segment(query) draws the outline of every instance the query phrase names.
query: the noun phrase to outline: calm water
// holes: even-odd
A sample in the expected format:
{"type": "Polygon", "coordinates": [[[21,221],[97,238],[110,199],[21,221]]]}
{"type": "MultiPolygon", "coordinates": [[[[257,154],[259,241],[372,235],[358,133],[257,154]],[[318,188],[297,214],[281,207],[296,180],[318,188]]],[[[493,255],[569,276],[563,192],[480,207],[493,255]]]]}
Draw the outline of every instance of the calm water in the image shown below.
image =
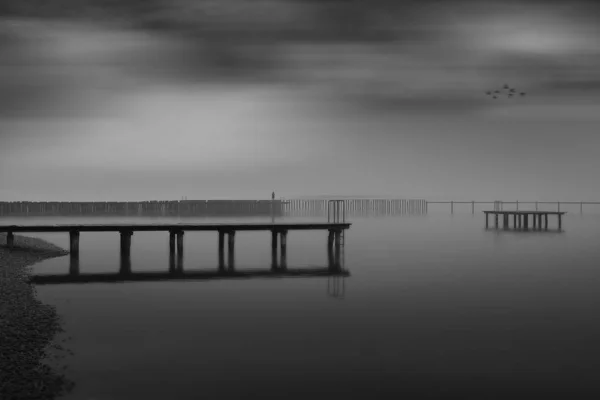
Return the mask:
{"type": "MultiPolygon", "coordinates": [[[[379,218],[355,218],[346,239],[345,264],[352,276],[344,279],[343,299],[327,291],[334,278],[302,278],[39,286],[41,300],[56,305],[72,340],[68,344],[75,354],[69,359],[70,375],[78,385],[68,399],[119,399],[347,398],[374,398],[412,394],[411,399],[457,393],[483,398],[533,391],[574,393],[600,389],[595,377],[600,368],[600,294],[599,256],[600,216],[572,213],[564,218],[562,234],[485,232],[482,214],[433,212],[428,215],[379,218]]],[[[118,233],[81,233],[81,273],[119,271],[118,233]]],[[[168,233],[134,233],[132,248],[133,271],[168,271],[168,233]]],[[[326,266],[326,232],[290,232],[288,239],[288,267],[326,266]]],[[[236,234],[236,268],[270,267],[270,235],[266,232],[236,234]]],[[[185,269],[217,267],[217,233],[185,233],[185,269]]],[[[36,273],[68,273],[68,257],[44,261],[33,268],[36,273]]],[[[100,222],[96,219],[27,219],[27,223],[100,222]]],[[[68,234],[35,235],[67,248],[68,234]]],[[[1,224],[16,222],[5,218],[1,224]]],[[[550,227],[557,226],[551,216],[550,227]]]]}

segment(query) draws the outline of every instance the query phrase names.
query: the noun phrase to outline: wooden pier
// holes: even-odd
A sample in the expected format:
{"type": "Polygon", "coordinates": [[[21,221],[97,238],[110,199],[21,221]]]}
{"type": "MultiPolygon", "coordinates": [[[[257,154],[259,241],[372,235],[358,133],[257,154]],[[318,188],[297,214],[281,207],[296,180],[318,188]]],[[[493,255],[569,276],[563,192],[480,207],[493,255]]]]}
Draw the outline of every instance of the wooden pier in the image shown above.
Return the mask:
{"type": "Polygon", "coordinates": [[[271,232],[271,269],[287,269],[287,236],[289,231],[296,230],[323,230],[328,231],[327,243],[328,265],[331,269],[339,269],[341,265],[341,239],[345,230],[350,228],[350,223],[282,223],[278,224],[161,224],[73,225],[22,225],[0,226],[0,232],[7,232],[7,247],[12,249],[14,241],[14,233],[29,232],[69,232],[70,238],[71,270],[78,270],[79,240],[81,232],[120,232],[121,274],[131,274],[131,242],[134,232],[146,231],[169,232],[169,271],[183,271],[183,257],[184,253],[183,236],[186,231],[216,231],[218,235],[218,250],[219,270],[225,270],[225,244],[227,240],[227,265],[230,271],[234,269],[235,242],[235,234],[239,231],[264,231],[271,232]],[[278,261],[278,240],[280,245],[280,256],[278,261]]]}
{"type": "Polygon", "coordinates": [[[510,218],[512,215],[513,224],[513,228],[528,230],[529,228],[529,216],[531,216],[532,224],[532,228],[535,230],[542,230],[542,221],[546,231],[548,228],[548,215],[556,215],[558,222],[558,230],[562,230],[562,216],[567,212],[551,211],[499,211],[495,210],[493,211],[484,211],[486,218],[486,228],[489,228],[489,214],[494,215],[495,224],[495,228],[499,228],[499,217],[503,216],[503,228],[507,230],[510,226],[510,218]]]}

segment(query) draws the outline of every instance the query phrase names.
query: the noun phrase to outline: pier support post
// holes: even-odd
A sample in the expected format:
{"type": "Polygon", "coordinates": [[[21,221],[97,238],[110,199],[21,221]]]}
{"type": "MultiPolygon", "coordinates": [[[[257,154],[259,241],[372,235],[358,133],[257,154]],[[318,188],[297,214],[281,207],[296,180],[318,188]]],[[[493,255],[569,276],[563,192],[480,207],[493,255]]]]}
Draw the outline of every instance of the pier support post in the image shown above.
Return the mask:
{"type": "Polygon", "coordinates": [[[486,222],[485,224],[486,230],[489,226],[489,213],[486,212],[485,214],[486,222]]]}
{"type": "Polygon", "coordinates": [[[495,228],[497,229],[499,226],[499,216],[496,212],[495,217],[495,228]]]}
{"type": "Polygon", "coordinates": [[[121,245],[120,254],[121,264],[121,268],[120,272],[126,274],[131,272],[131,238],[134,232],[130,231],[120,231],[121,240],[120,241],[121,245]]]}
{"type": "Polygon", "coordinates": [[[517,228],[517,214],[513,214],[513,228],[517,228]]]}
{"type": "Polygon", "coordinates": [[[281,242],[280,267],[284,270],[287,266],[287,237],[288,231],[283,229],[280,233],[281,242]]]}
{"type": "Polygon", "coordinates": [[[235,242],[235,231],[229,231],[228,234],[228,268],[232,271],[235,267],[235,246],[234,248],[235,242]]]}
{"type": "Polygon", "coordinates": [[[14,236],[13,232],[9,231],[7,234],[7,247],[10,249],[12,249],[14,245],[14,236]]]}
{"type": "Polygon", "coordinates": [[[277,251],[278,233],[274,228],[271,232],[271,251],[272,261],[271,266],[273,270],[277,269],[278,268],[277,255],[277,251]]]}
{"type": "Polygon", "coordinates": [[[558,214],[558,229],[559,231],[562,230],[562,215],[558,214]]]}
{"type": "Polygon", "coordinates": [[[333,229],[330,229],[328,235],[327,249],[333,249],[335,236],[335,233],[333,229]]]}
{"type": "Polygon", "coordinates": [[[524,214],[523,217],[523,227],[526,231],[528,228],[528,214],[524,214]]]}
{"type": "Polygon", "coordinates": [[[542,214],[541,214],[539,215],[538,216],[538,229],[540,229],[541,231],[542,227],[542,214]]]}
{"type": "Polygon", "coordinates": [[[70,238],[70,254],[79,256],[79,242],[80,232],[78,231],[71,231],[69,232],[70,238]]]}
{"type": "Polygon", "coordinates": [[[532,214],[532,225],[533,229],[536,229],[537,221],[537,216],[536,214],[532,214]]]}
{"type": "Polygon", "coordinates": [[[224,250],[225,232],[219,229],[218,234],[218,266],[219,270],[223,270],[225,267],[225,257],[224,250]]]}
{"type": "Polygon", "coordinates": [[[184,255],[183,244],[184,231],[177,231],[176,234],[176,242],[177,252],[176,256],[177,262],[177,269],[180,271],[184,270],[183,269],[183,259],[184,255]]]}
{"type": "Polygon", "coordinates": [[[172,272],[175,270],[176,256],[175,232],[171,231],[169,231],[169,271],[172,272]]]}
{"type": "Polygon", "coordinates": [[[508,229],[509,227],[509,218],[508,214],[505,213],[503,216],[503,225],[504,229],[508,229]]]}
{"type": "Polygon", "coordinates": [[[340,265],[341,247],[341,234],[342,234],[340,229],[336,229],[335,232],[335,250],[334,248],[335,254],[335,268],[338,269],[342,266],[340,265]]]}
{"type": "Polygon", "coordinates": [[[545,214],[544,217],[544,224],[546,231],[548,228],[548,214],[545,214]]]}
{"type": "Polygon", "coordinates": [[[69,275],[74,276],[79,275],[80,270],[79,255],[77,254],[70,254],[69,273],[69,275]]]}

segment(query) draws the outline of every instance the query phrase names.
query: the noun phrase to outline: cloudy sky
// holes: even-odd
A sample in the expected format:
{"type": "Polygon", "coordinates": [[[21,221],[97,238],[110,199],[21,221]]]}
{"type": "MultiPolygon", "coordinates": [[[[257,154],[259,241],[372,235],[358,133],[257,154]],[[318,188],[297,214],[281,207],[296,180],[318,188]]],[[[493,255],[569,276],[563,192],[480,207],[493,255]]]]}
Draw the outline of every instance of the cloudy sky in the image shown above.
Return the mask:
{"type": "MultiPolygon", "coordinates": [[[[382,45],[288,48],[288,70],[294,72],[294,84],[200,83],[149,74],[147,70],[177,70],[164,60],[185,57],[185,47],[146,35],[107,30],[57,27],[27,30],[30,37],[26,52],[0,54],[4,99],[0,108],[0,198],[8,200],[130,200],[194,198],[268,198],[272,190],[284,197],[331,194],[418,197],[444,199],[599,200],[600,194],[596,171],[600,171],[600,95],[600,26],[587,2],[570,2],[568,7],[536,3],[450,2],[415,10],[413,25],[398,27],[399,41],[382,45]],[[528,93],[525,97],[492,99],[484,93],[506,83],[528,93]]],[[[392,14],[381,17],[394,27],[392,14]]],[[[20,29],[4,23],[4,29],[20,29]]]]}

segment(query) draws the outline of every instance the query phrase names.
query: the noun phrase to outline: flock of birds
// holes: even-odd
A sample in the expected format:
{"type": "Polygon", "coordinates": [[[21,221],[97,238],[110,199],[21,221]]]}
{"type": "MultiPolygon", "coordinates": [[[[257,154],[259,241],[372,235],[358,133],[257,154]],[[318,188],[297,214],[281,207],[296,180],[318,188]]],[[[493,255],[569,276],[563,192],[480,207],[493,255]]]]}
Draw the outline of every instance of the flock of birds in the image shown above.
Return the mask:
{"type": "Polygon", "coordinates": [[[495,99],[497,99],[501,94],[505,94],[508,96],[506,97],[511,97],[519,95],[521,96],[525,96],[525,92],[518,92],[517,93],[516,88],[512,88],[507,84],[505,84],[502,89],[503,90],[488,91],[485,93],[489,96],[491,96],[495,99]]]}

